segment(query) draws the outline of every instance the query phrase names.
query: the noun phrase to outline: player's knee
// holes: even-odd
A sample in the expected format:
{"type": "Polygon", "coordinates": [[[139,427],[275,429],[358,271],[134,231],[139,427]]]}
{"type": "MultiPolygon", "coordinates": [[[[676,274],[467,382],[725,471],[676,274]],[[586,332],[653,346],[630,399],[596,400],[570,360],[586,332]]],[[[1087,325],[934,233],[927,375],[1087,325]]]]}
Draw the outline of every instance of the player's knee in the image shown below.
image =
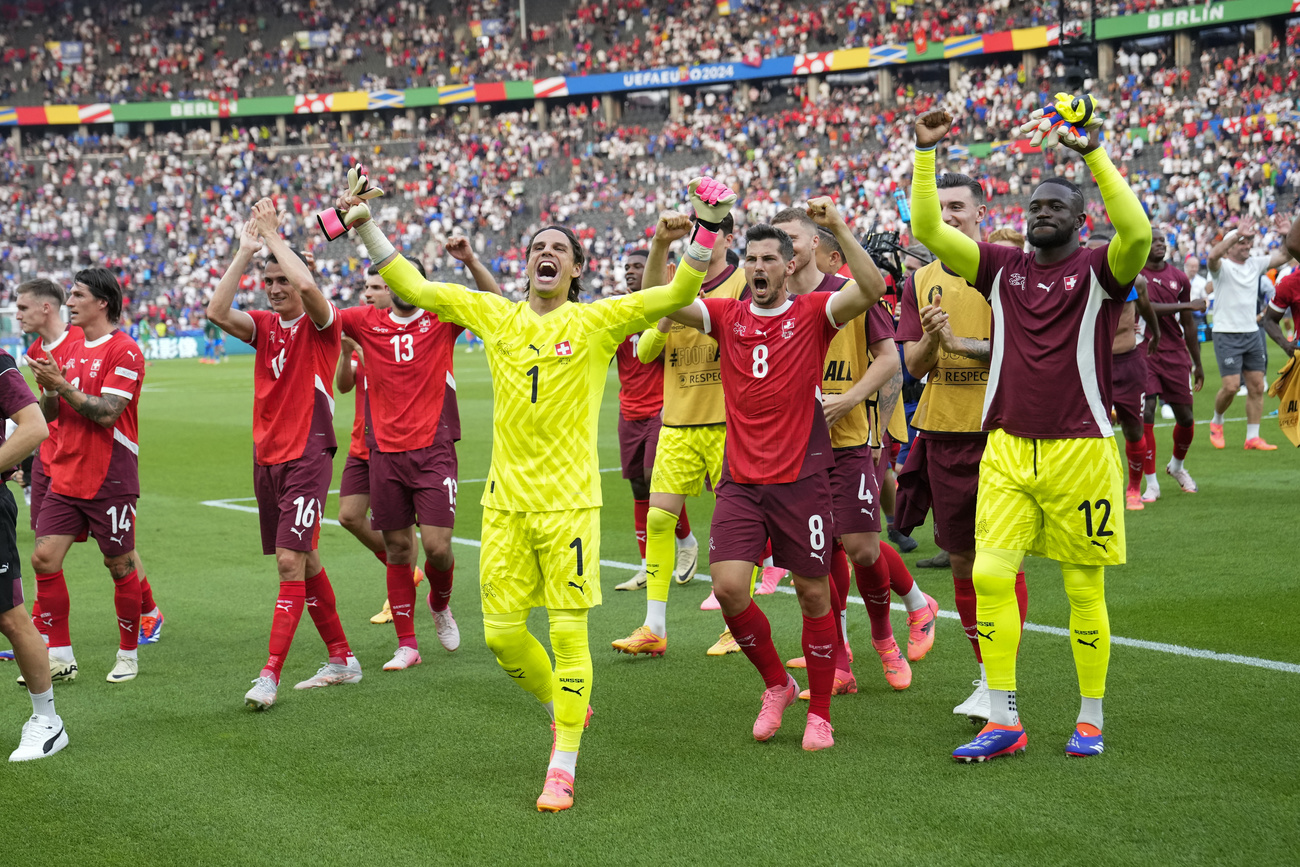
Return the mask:
{"type": "Polygon", "coordinates": [[[588,611],[584,609],[548,609],[551,645],[556,658],[557,666],[563,661],[576,662],[589,657],[588,630],[588,611]]]}
{"type": "Polygon", "coordinates": [[[431,535],[422,539],[423,551],[428,564],[439,571],[448,571],[454,566],[454,559],[450,538],[436,537],[431,535]]]}
{"type": "Polygon", "coordinates": [[[340,506],[338,517],[339,523],[346,529],[354,534],[370,529],[366,520],[366,510],[347,506],[340,506]]]}
{"type": "Polygon", "coordinates": [[[389,563],[398,564],[410,564],[414,562],[415,556],[415,546],[409,534],[404,532],[385,533],[383,537],[386,555],[389,563]]]}
{"type": "Polygon", "coordinates": [[[105,566],[116,581],[123,578],[135,571],[135,566],[134,561],[129,553],[124,555],[112,556],[105,556],[103,561],[105,566]]]}
{"type": "Polygon", "coordinates": [[[1062,564],[1062,573],[1064,588],[1071,606],[1076,612],[1104,605],[1104,567],[1067,564],[1062,564]]]}
{"type": "Polygon", "coordinates": [[[277,549],[275,556],[278,573],[281,581],[305,581],[306,573],[307,558],[304,552],[282,549],[277,549]]]}
{"type": "Polygon", "coordinates": [[[647,514],[647,533],[657,535],[673,533],[677,523],[678,517],[660,508],[650,507],[647,514]]]}
{"type": "Polygon", "coordinates": [[[32,621],[22,605],[10,609],[0,614],[0,633],[13,644],[15,638],[24,624],[30,625],[32,621]]]}
{"type": "Polygon", "coordinates": [[[873,540],[846,537],[841,539],[845,552],[852,563],[867,567],[872,566],[880,557],[880,546],[878,537],[873,540]]]}
{"type": "Polygon", "coordinates": [[[630,486],[635,500],[648,500],[650,495],[648,478],[645,476],[634,478],[629,480],[630,486]]]}
{"type": "Polygon", "coordinates": [[[999,597],[1013,593],[1019,563],[1023,556],[1018,552],[1002,551],[993,549],[985,549],[977,552],[972,568],[972,579],[978,596],[999,597]]]}
{"type": "Polygon", "coordinates": [[[39,544],[34,548],[31,558],[33,570],[39,574],[48,574],[58,571],[61,567],[61,558],[53,547],[47,544],[39,544]]]}

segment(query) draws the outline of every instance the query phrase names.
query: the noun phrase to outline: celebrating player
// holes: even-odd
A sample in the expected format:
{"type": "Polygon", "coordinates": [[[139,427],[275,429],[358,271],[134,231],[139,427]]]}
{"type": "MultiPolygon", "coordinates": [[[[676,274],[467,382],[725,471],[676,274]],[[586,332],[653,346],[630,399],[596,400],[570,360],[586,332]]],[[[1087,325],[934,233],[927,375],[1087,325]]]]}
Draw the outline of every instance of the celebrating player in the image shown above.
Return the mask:
{"type": "Polygon", "coordinates": [[[356,229],[382,277],[405,300],[473,331],[485,340],[494,384],[493,451],[483,504],[480,576],[486,642],[504,671],[545,706],[554,719],[556,735],[538,810],[559,811],[572,807],[578,747],[590,708],[592,670],[587,635],[588,610],[601,601],[599,542],[600,483],[596,451],[598,414],[609,364],[623,338],[689,302],[699,290],[723,220],[736,195],[713,179],[695,179],[688,187],[698,220],[687,253],[672,283],[589,304],[579,304],[584,252],[578,239],[565,228],[546,228],[536,233],[527,246],[528,299],[518,304],[452,284],[426,282],[395,249],[372,219],[366,200],[380,193],[357,168],[349,172],[349,192],[338,200],[343,225],[356,229]],[[526,626],[530,609],[547,608],[555,666],[526,626]]]}
{"type": "Polygon", "coordinates": [[[1157,350],[1146,358],[1148,373],[1145,387],[1143,468],[1146,482],[1142,503],[1154,502],[1160,495],[1160,487],[1155,473],[1156,453],[1154,426],[1157,395],[1172,408],[1174,414],[1173,453],[1165,471],[1179,483],[1183,492],[1196,493],[1198,488],[1183,463],[1194,437],[1193,393],[1201,390],[1204,380],[1197,330],[1192,313],[1205,310],[1205,300],[1191,301],[1191,282],[1181,270],[1166,262],[1167,244],[1163,234],[1155,233],[1146,265],[1141,274],[1150,301],[1160,320],[1161,338],[1157,350]],[[1189,368],[1194,385],[1189,386],[1189,368]]]}
{"type": "Polygon", "coordinates": [[[70,324],[80,327],[83,338],[65,360],[29,357],[30,366],[43,392],[43,412],[50,418],[57,411],[58,445],[45,468],[51,484],[39,510],[32,562],[37,581],[37,604],[50,648],[51,669],[59,667],[73,675],[76,669],[68,627],[69,596],[62,568],[65,556],[78,536],[90,531],[95,537],[115,585],[114,602],[119,630],[119,650],[107,680],[113,684],[133,680],[138,674],[138,642],[141,618],[142,588],[134,556],[136,503],[139,493],[137,411],[145,364],[140,347],[116,326],[121,316],[122,291],[115,277],[103,267],[78,271],[68,303],[70,324]]]}
{"type": "MultiPolygon", "coordinates": [[[[718,341],[729,431],[711,532],[710,567],[715,592],[733,637],[762,676],[766,687],[753,735],[764,742],[779,730],[784,710],[797,699],[798,685],[784,669],[772,640],[769,622],[749,594],[751,572],[770,538],[775,565],[792,572],[803,615],[802,643],[808,669],[810,701],[803,747],[818,751],[834,744],[829,708],[835,678],[837,637],[836,614],[832,611],[827,562],[836,532],[829,470],[835,463],[821,392],[823,359],[840,327],[865,313],[884,293],[884,281],[868,259],[853,270],[864,282],[847,282],[839,291],[790,296],[786,286],[797,265],[791,236],[774,226],[759,224],[746,231],[745,273],[753,298],[748,304],[737,299],[706,298],[672,315],[673,319],[712,336],[718,341]],[[790,425],[773,426],[772,418],[789,417],[790,425]]],[[[851,236],[826,197],[809,202],[809,213],[822,214],[822,222],[836,226],[836,236],[847,249],[851,236]]]]}
{"type": "Polygon", "coordinates": [[[281,672],[305,607],[327,647],[328,660],[314,676],[295,685],[304,689],[359,682],[362,678],[361,666],[352,653],[337,614],[333,589],[316,552],[322,513],[331,478],[336,441],[333,426],[333,397],[329,386],[340,351],[340,320],[337,309],[322,295],[302,258],[290,249],[278,232],[278,217],[271,199],[262,199],[254,206],[252,217],[241,229],[238,249],[207,307],[208,316],[230,335],[255,347],[254,385],[254,484],[258,504],[263,554],[275,556],[280,586],[274,609],[268,659],[244,699],[256,711],[270,708],[276,701],[281,672]],[[263,246],[270,252],[264,263],[263,283],[271,310],[244,311],[231,308],[240,279],[263,246]]]}
{"type": "Polygon", "coordinates": [[[1076,727],[1065,749],[1069,755],[1096,755],[1102,751],[1102,702],[1111,645],[1103,585],[1104,566],[1125,562],[1122,471],[1102,393],[1111,376],[1111,344],[1122,304],[1150,249],[1151,227],[1137,199],[1096,141],[1068,132],[1060,142],[1082,154],[1098,185],[1116,237],[1107,247],[1092,251],[1080,246],[1079,231],[1086,219],[1083,193],[1072,183],[1052,176],[1036,188],[1027,206],[1029,253],[978,242],[943,222],[935,182],[935,148],[952,126],[947,112],[931,110],[917,119],[912,204],[913,229],[918,239],[989,300],[993,311],[991,363],[982,426],[990,434],[980,465],[974,574],[979,636],[990,687],[990,720],[975,740],[953,751],[959,761],[979,761],[1024,750],[1027,738],[1016,707],[1016,657],[1021,631],[1014,589],[1017,570],[1026,551],[1059,560],[1071,609],[1070,636],[1083,699],[1076,727]]]}

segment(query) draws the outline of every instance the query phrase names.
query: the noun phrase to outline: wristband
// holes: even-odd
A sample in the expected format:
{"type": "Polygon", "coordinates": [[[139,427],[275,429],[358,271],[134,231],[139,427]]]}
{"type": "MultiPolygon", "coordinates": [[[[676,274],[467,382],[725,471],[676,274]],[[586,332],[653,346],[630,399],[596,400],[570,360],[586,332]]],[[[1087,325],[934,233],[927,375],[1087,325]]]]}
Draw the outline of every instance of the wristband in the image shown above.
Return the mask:
{"type": "Polygon", "coordinates": [[[395,254],[396,250],[376,224],[375,220],[371,219],[355,227],[370,255],[372,262],[378,263],[395,254]]]}
{"type": "Polygon", "coordinates": [[[55,390],[51,389],[42,389],[42,397],[57,397],[59,393],[55,390]]]}
{"type": "Polygon", "coordinates": [[[714,224],[712,228],[705,225],[705,221],[698,218],[688,243],[687,255],[694,259],[708,262],[711,258],[714,247],[720,228],[720,224],[714,224]]]}

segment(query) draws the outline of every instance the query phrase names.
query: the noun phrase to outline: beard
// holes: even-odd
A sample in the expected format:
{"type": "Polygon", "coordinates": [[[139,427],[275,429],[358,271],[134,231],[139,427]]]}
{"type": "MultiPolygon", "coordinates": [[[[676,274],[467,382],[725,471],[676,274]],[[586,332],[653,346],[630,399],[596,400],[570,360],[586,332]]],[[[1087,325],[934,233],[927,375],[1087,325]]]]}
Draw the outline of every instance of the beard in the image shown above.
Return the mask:
{"type": "Polygon", "coordinates": [[[1042,249],[1051,249],[1066,245],[1074,236],[1076,231],[1071,227],[1062,227],[1051,231],[1048,235],[1036,234],[1041,233],[1043,229],[1034,229],[1029,232],[1027,239],[1032,246],[1042,249]]]}

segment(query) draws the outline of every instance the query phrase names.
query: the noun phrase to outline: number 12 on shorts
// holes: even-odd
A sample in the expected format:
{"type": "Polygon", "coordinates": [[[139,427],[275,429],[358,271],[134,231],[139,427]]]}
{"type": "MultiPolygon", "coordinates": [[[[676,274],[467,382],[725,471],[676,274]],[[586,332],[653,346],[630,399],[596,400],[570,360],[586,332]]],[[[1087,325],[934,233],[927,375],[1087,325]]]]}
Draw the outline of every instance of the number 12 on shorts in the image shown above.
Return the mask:
{"type": "Polygon", "coordinates": [[[1109,500],[1103,498],[1092,502],[1085,500],[1078,506],[1078,510],[1084,514],[1085,535],[1091,539],[1093,544],[1104,549],[1106,543],[1096,541],[1096,539],[1107,539],[1115,534],[1106,527],[1110,519],[1112,506],[1109,500]],[[1094,512],[1100,518],[1094,531],[1094,512]]]}

